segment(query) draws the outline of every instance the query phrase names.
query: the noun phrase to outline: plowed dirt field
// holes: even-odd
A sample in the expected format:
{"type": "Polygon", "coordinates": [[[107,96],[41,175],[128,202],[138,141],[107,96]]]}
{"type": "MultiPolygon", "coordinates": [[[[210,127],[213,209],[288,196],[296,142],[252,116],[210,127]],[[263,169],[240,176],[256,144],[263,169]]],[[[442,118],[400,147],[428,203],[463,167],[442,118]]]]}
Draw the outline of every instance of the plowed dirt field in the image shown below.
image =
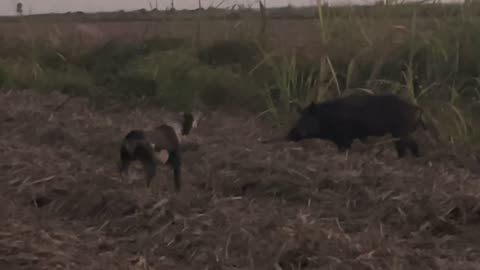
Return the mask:
{"type": "Polygon", "coordinates": [[[459,269],[480,269],[480,180],[475,161],[466,167],[458,155],[419,139],[423,157],[398,159],[392,144],[366,145],[356,142],[348,157],[326,141],[312,140],[296,144],[284,142],[261,144],[258,139],[272,137],[272,130],[250,115],[226,115],[219,112],[208,113],[189,139],[200,146],[183,153],[183,191],[174,194],[170,169],[161,168],[150,191],[140,175],[123,182],[116,171],[119,142],[129,129],[152,127],[165,112],[154,109],[139,109],[133,112],[92,109],[84,99],[73,98],[60,108],[56,108],[66,97],[59,95],[45,95],[18,91],[0,94],[0,269],[231,269],[459,269]]]}

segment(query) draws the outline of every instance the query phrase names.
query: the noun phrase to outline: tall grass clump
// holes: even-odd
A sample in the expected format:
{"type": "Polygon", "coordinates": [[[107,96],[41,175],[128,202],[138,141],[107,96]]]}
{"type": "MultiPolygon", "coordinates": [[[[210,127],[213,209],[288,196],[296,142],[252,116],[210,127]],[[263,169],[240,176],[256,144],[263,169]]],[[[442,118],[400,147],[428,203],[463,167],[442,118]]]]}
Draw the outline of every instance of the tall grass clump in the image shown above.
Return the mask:
{"type": "Polygon", "coordinates": [[[318,70],[312,67],[298,63],[296,57],[271,57],[266,54],[265,64],[270,68],[272,75],[271,80],[265,82],[263,95],[266,101],[267,110],[274,118],[277,125],[284,127],[288,125],[292,120],[292,116],[298,106],[305,106],[309,102],[316,99],[318,92],[317,93],[318,70]]]}
{"type": "Polygon", "coordinates": [[[478,116],[480,64],[476,59],[480,59],[480,51],[476,49],[480,43],[480,22],[476,17],[465,14],[458,16],[447,15],[436,17],[423,17],[410,5],[410,19],[394,17],[396,11],[387,7],[382,8],[386,15],[378,14],[374,17],[364,17],[355,12],[334,14],[326,12],[322,5],[318,5],[318,23],[321,40],[321,50],[317,56],[312,59],[310,64],[316,67],[316,72],[307,75],[308,81],[316,83],[295,83],[300,78],[306,78],[299,72],[295,57],[285,57],[280,61],[264,61],[273,67],[275,93],[267,91],[266,100],[271,113],[279,124],[288,123],[295,115],[294,106],[317,102],[340,96],[363,92],[369,94],[393,93],[401,96],[422,107],[426,116],[438,129],[442,139],[451,143],[470,142],[479,137],[480,126],[474,118],[478,116]]]}

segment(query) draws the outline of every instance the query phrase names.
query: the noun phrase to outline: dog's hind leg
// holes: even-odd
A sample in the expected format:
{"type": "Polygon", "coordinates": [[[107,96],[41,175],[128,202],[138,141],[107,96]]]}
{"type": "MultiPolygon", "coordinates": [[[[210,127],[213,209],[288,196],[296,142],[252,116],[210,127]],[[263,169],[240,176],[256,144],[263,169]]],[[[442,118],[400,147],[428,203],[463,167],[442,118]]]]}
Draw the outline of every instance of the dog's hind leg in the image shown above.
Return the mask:
{"type": "Polygon", "coordinates": [[[176,192],[180,191],[182,186],[181,177],[181,156],[179,151],[175,151],[175,152],[170,153],[169,163],[173,170],[173,174],[174,178],[173,179],[176,192]]]}

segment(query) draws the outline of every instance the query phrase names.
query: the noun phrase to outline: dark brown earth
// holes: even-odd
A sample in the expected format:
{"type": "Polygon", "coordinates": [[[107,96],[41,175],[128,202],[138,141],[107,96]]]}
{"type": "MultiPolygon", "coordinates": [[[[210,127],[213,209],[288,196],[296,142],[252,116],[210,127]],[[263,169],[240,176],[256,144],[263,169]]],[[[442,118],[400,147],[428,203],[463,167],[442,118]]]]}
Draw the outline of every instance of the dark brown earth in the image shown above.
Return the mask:
{"type": "Polygon", "coordinates": [[[298,144],[284,142],[268,144],[260,144],[258,139],[272,136],[272,130],[250,115],[224,115],[218,112],[209,112],[191,139],[200,147],[184,153],[184,189],[178,194],[174,194],[170,169],[161,169],[151,190],[147,190],[140,176],[129,183],[120,179],[116,171],[119,143],[127,129],[152,126],[163,115],[162,111],[141,109],[129,113],[92,110],[85,100],[74,98],[55,113],[54,109],[65,97],[58,95],[41,96],[27,91],[0,94],[0,223],[0,269],[276,269],[478,269],[480,250],[480,177],[476,173],[479,163],[439,146],[433,147],[429,140],[421,140],[425,157],[397,159],[392,144],[383,144],[373,147],[356,143],[348,158],[328,142],[311,140],[298,144]]]}

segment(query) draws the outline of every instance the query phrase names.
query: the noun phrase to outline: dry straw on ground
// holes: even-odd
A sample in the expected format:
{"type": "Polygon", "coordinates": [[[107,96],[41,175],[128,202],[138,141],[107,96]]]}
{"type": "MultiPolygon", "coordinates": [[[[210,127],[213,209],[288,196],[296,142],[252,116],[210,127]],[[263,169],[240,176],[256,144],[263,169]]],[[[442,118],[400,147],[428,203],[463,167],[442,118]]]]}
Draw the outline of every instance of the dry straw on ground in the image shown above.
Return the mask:
{"type": "Polygon", "coordinates": [[[478,195],[480,191],[479,177],[470,170],[461,168],[443,152],[422,143],[426,157],[398,160],[391,144],[371,148],[357,143],[347,159],[330,144],[322,141],[311,141],[298,144],[289,143],[259,144],[258,138],[271,136],[269,129],[252,118],[210,113],[191,139],[202,142],[198,149],[184,152],[184,190],[178,194],[173,193],[170,171],[166,169],[159,173],[151,191],[145,189],[143,181],[122,182],[116,172],[118,145],[124,133],[130,128],[152,126],[164,114],[159,110],[140,110],[130,113],[105,109],[101,112],[92,110],[84,99],[74,98],[61,108],[54,110],[66,98],[60,95],[42,96],[28,92],[13,92],[0,95],[0,164],[1,168],[0,209],[0,269],[477,269],[480,241],[478,233],[480,218],[478,195]]]}

